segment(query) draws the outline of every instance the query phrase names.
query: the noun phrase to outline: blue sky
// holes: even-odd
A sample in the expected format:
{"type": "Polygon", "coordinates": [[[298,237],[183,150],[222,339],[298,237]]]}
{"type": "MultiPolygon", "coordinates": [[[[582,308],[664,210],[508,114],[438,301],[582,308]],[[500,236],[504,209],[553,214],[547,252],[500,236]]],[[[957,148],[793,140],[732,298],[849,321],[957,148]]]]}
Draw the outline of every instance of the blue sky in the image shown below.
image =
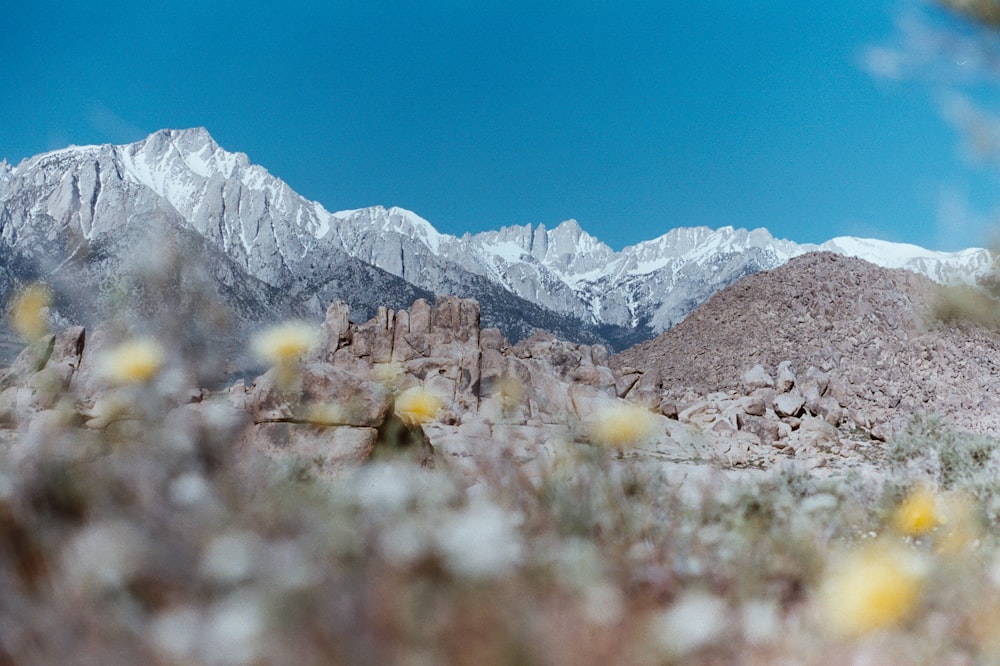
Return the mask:
{"type": "Polygon", "coordinates": [[[913,6],[896,0],[636,2],[413,1],[215,2],[13,2],[3,9],[0,79],[0,155],[11,162],[64,145],[133,142],[160,128],[205,126],[225,149],[244,152],[303,194],[334,210],[380,204],[411,208],[449,234],[574,218],[616,249],[687,225],[766,227],[778,236],[811,243],[850,233],[949,249],[982,244],[996,209],[996,172],[963,158],[959,134],[940,114],[941,84],[873,77],[861,65],[868,48],[898,41],[897,19],[913,6]]]}

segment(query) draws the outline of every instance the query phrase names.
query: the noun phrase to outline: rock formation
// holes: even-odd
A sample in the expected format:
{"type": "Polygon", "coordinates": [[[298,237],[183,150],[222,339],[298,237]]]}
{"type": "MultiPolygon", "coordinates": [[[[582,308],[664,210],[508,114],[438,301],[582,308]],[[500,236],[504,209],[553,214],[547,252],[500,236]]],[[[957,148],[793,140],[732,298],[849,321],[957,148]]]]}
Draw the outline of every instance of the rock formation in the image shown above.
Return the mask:
{"type": "Polygon", "coordinates": [[[378,309],[375,317],[363,324],[351,324],[347,305],[338,301],[328,308],[323,326],[324,342],[316,357],[303,364],[303,386],[283,401],[274,386],[273,371],[257,379],[250,387],[236,386],[229,395],[253,415],[252,440],[276,431],[278,440],[290,432],[311,433],[320,438],[343,437],[337,433],[350,431],[357,448],[345,457],[355,459],[370,455],[392,408],[392,394],[420,387],[440,399],[443,409],[421,428],[438,454],[455,457],[504,454],[512,448],[526,462],[544,454],[546,440],[571,441],[574,430],[592,414],[597,402],[615,400],[615,379],[607,365],[608,353],[604,347],[570,343],[539,333],[512,346],[496,328],[481,329],[479,304],[472,300],[445,296],[432,305],[421,298],[408,310],[378,309]],[[331,420],[319,405],[335,406],[336,417],[331,420]],[[354,431],[370,428],[366,438],[354,431]]]}
{"type": "Polygon", "coordinates": [[[851,436],[842,428],[844,411],[829,393],[829,377],[812,367],[798,377],[790,363],[782,363],[777,384],[761,366],[748,372],[742,392],[686,393],[672,401],[652,373],[626,370],[613,374],[605,347],[571,344],[540,332],[512,346],[495,328],[480,329],[477,302],[448,297],[431,304],[419,299],[408,311],[381,309],[368,323],[352,324],[346,304],[334,302],[326,312],[323,347],[303,367],[302,388],[289,397],[276,393],[272,370],[248,387],[239,385],[230,390],[231,399],[254,417],[249,439],[267,450],[296,454],[324,450],[328,452],[319,467],[331,467],[368,457],[395,427],[389,428],[392,396],[418,387],[440,398],[443,408],[418,429],[434,452],[425,462],[441,457],[474,466],[492,458],[511,457],[528,469],[554,464],[575,446],[590,443],[597,420],[617,408],[636,403],[649,407],[650,432],[626,446],[630,453],[664,461],[709,462],[727,467],[768,466],[786,457],[807,457],[809,466],[825,465],[832,452],[838,460],[853,456],[854,449],[871,441],[863,434],[851,436]]]}
{"type": "Polygon", "coordinates": [[[883,269],[863,261],[820,252],[796,258],[781,268],[748,277],[718,294],[673,329],[614,358],[611,363],[619,374],[630,374],[639,385],[652,387],[674,402],[687,391],[702,395],[715,391],[752,391],[773,386],[786,395],[793,369],[805,379],[798,390],[801,396],[783,397],[775,407],[776,414],[794,417],[801,397],[805,411],[831,421],[844,416],[852,425],[884,439],[918,413],[941,415],[960,429],[1000,435],[1000,336],[984,325],[968,322],[943,322],[933,317],[937,290],[929,280],[907,271],[883,269]]]}
{"type": "MultiPolygon", "coordinates": [[[[569,343],[540,332],[511,345],[496,328],[481,328],[478,302],[451,297],[415,301],[407,311],[379,308],[368,322],[353,324],[347,304],[336,302],[327,308],[318,348],[302,361],[291,385],[273,368],[249,383],[241,382],[218,394],[175,386],[164,394],[169,417],[179,430],[208,427],[207,414],[228,424],[246,461],[265,455],[329,473],[389,449],[407,449],[424,465],[445,459],[473,471],[486,460],[515,459],[527,472],[557,464],[561,457],[605,439],[618,455],[643,456],[666,463],[707,463],[729,468],[770,466],[788,458],[801,459],[808,467],[848,464],[877,457],[881,442],[917,412],[942,413],[961,428],[1000,433],[1000,381],[996,365],[1000,344],[994,332],[975,324],[943,324],[930,318],[929,282],[911,273],[880,269],[858,260],[822,254],[802,257],[773,272],[752,276],[724,291],[671,332],[611,359],[605,347],[569,343]],[[397,397],[417,389],[441,404],[418,422],[409,422],[396,408],[397,397]],[[643,424],[620,422],[621,438],[606,429],[629,404],[644,406],[643,424]]],[[[0,374],[0,428],[24,430],[43,416],[70,387],[76,422],[90,431],[127,427],[131,408],[121,390],[102,385],[83,356],[84,332],[79,327],[44,339],[24,349],[10,368],[0,374]]]]}

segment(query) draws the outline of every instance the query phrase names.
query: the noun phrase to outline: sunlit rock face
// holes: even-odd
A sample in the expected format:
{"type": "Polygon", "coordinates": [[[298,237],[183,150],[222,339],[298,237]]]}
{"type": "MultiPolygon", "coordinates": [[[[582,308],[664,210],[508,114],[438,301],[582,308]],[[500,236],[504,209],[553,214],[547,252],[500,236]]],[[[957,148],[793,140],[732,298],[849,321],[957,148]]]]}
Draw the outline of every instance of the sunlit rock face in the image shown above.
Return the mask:
{"type": "Polygon", "coordinates": [[[489,280],[427,250],[441,236],[425,221],[403,209],[376,208],[333,213],[297,194],[288,185],[242,155],[222,150],[203,128],[188,130],[162,130],[135,144],[74,147],[30,158],[13,168],[5,162],[0,172],[0,245],[1,297],[6,300],[15,286],[40,278],[57,284],[60,310],[71,321],[106,312],[108,287],[164,276],[179,282],[201,273],[218,298],[244,322],[276,321],[291,315],[321,318],[329,301],[344,300],[360,320],[372,316],[379,305],[400,308],[436,293],[472,296],[483,302],[483,317],[515,340],[541,328],[596,342],[601,338],[590,324],[522,298],[489,280]]]}

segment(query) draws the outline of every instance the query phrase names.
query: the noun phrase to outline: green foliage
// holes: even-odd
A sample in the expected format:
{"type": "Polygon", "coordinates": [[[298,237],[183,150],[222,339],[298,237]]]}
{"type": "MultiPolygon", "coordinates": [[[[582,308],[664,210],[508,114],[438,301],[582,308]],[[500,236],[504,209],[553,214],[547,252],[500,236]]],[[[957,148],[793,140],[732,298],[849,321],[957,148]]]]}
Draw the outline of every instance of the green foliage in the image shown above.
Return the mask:
{"type": "Polygon", "coordinates": [[[989,489],[991,493],[996,471],[998,441],[988,436],[961,432],[949,427],[936,417],[917,416],[906,427],[888,446],[887,457],[894,470],[903,481],[922,479],[932,480],[943,488],[980,492],[989,489]]]}
{"type": "Polygon", "coordinates": [[[933,302],[932,318],[947,323],[971,322],[995,330],[1000,328],[1000,301],[997,300],[996,285],[991,285],[991,293],[968,285],[935,286],[935,298],[933,302]]]}

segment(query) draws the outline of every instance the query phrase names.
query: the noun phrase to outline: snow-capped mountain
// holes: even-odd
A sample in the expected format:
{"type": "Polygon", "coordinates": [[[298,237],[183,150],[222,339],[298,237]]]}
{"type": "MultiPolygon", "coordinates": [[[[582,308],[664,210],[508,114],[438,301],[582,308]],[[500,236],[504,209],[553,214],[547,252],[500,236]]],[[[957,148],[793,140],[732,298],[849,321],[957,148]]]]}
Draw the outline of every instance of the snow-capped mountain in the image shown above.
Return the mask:
{"type": "Polygon", "coordinates": [[[912,245],[849,237],[835,238],[820,245],[800,244],[775,238],[765,229],[748,230],[728,227],[713,230],[706,227],[676,228],[657,238],[615,252],[581,230],[572,219],[547,232],[543,227],[516,227],[466,238],[479,252],[468,254],[487,266],[486,271],[512,291],[552,307],[603,322],[632,328],[646,326],[655,334],[669,328],[716,291],[744,275],[784,264],[791,258],[811,251],[827,251],[860,258],[884,267],[909,269],[942,283],[972,282],[995,269],[990,252],[979,248],[953,253],[934,252],[912,245]],[[557,298],[567,289],[578,302],[571,305],[557,298]],[[504,278],[512,273],[520,279],[504,278]]]}
{"type": "Polygon", "coordinates": [[[140,298],[143,279],[167,263],[183,283],[199,271],[216,288],[218,298],[248,324],[290,316],[320,317],[333,299],[347,301],[357,319],[371,318],[377,307],[407,308],[416,298],[455,293],[480,299],[485,325],[500,325],[514,339],[541,327],[575,339],[595,342],[601,339],[586,323],[523,299],[482,276],[462,269],[427,250],[438,235],[427,222],[398,209],[335,214],[295,193],[287,184],[241,154],[224,151],[203,128],[188,130],[162,130],[134,144],[72,147],[39,155],[0,170],[0,299],[5,299],[18,283],[40,278],[56,284],[62,313],[77,320],[108,314],[108,293],[114,291],[116,302],[149,300],[140,298]],[[371,246],[372,260],[359,259],[365,246],[371,246]],[[401,263],[395,267],[389,259],[394,251],[401,263]],[[357,247],[359,257],[346,250],[357,247]]]}
{"type": "Polygon", "coordinates": [[[513,226],[459,238],[438,232],[430,222],[405,209],[376,207],[332,212],[302,196],[241,153],[224,151],[203,128],[159,131],[134,144],[73,147],[28,158],[15,167],[0,161],[0,297],[17,280],[70,275],[77,299],[81,291],[101,292],[127,271],[157,261],[162,233],[194,247],[224,300],[249,322],[293,313],[319,316],[331,299],[347,300],[360,318],[369,316],[376,306],[405,307],[415,298],[448,293],[480,299],[485,325],[498,325],[512,338],[522,337],[538,326],[580,341],[602,340],[620,348],[652,336],[674,325],[712,294],[745,275],[778,266],[797,255],[820,249],[860,257],[882,266],[908,268],[940,281],[970,281],[993,270],[991,255],[984,249],[942,254],[914,246],[842,237],[814,247],[774,238],[765,230],[678,228],[652,240],[615,251],[570,220],[548,230],[544,225],[513,226]]]}
{"type": "MultiPolygon", "coordinates": [[[[984,249],[974,248],[951,253],[928,250],[915,245],[852,237],[838,237],[818,245],[817,249],[862,259],[886,268],[899,268],[922,274],[941,284],[973,283],[993,273],[996,267],[994,254],[984,249]]],[[[801,246],[808,249],[812,246],[801,246]]]]}
{"type": "Polygon", "coordinates": [[[912,270],[940,283],[973,283],[995,270],[992,254],[983,248],[950,253],[932,251],[913,245],[842,236],[820,244],[799,244],[773,237],[766,229],[745,230],[726,227],[714,230],[707,227],[676,228],[659,237],[616,251],[581,229],[576,220],[566,220],[551,230],[542,225],[513,226],[458,238],[437,232],[430,223],[409,211],[376,207],[342,213],[354,225],[376,229],[378,233],[355,236],[343,232],[346,251],[428,289],[434,289],[433,278],[413,267],[422,263],[411,258],[431,255],[484,277],[523,298],[598,326],[612,326],[627,332],[618,344],[637,341],[667,330],[720,289],[746,275],[782,265],[791,258],[808,252],[825,251],[861,258],[882,267],[912,270]]]}

